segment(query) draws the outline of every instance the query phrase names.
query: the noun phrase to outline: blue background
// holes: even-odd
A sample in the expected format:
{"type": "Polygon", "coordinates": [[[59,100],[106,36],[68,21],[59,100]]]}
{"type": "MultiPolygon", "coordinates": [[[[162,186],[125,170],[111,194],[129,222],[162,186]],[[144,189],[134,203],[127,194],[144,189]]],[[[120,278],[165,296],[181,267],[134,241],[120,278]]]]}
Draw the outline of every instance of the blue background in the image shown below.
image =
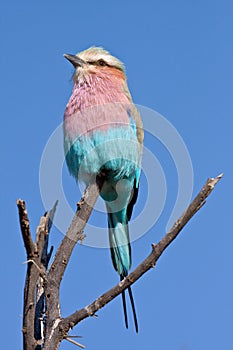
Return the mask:
{"type": "MultiPolygon", "coordinates": [[[[26,200],[33,233],[44,210],[40,196],[38,177],[41,154],[50,135],[62,120],[64,109],[71,92],[72,84],[71,80],[72,68],[61,55],[65,52],[75,53],[93,45],[103,46],[125,63],[130,88],[135,102],[156,110],[166,117],[176,128],[182,136],[190,153],[194,170],[194,195],[198,192],[208,177],[213,177],[224,171],[224,177],[211,195],[207,203],[188,224],[178,238],[167,250],[158,262],[156,269],[149,272],[133,286],[139,320],[139,335],[135,334],[131,318],[129,331],[124,329],[121,301],[119,297],[98,312],[98,319],[91,318],[81,323],[72,333],[84,336],[81,341],[89,349],[114,349],[205,350],[230,349],[232,345],[233,286],[232,189],[232,90],[233,86],[232,1],[207,1],[123,1],[13,1],[1,3],[0,19],[1,53],[1,135],[1,304],[1,348],[22,349],[22,304],[24,280],[26,266],[21,263],[26,260],[18,223],[16,199],[20,197],[26,200]]],[[[79,246],[75,250],[62,283],[61,294],[61,309],[64,316],[89,303],[116,283],[118,278],[111,265],[108,250],[79,246]]],[[[159,240],[165,232],[166,224],[174,204],[177,182],[174,166],[168,167],[171,161],[161,145],[154,144],[154,151],[164,168],[168,183],[168,195],[165,208],[154,228],[133,244],[133,266],[137,265],[150,251],[150,244],[159,240]]],[[[64,187],[74,206],[79,197],[74,181],[64,169],[64,187]]],[[[54,228],[51,235],[51,242],[56,248],[63,235],[54,228]]],[[[63,340],[60,349],[73,349],[74,345],[63,340]]],[[[142,188],[136,211],[140,212],[143,189],[142,188]]]]}

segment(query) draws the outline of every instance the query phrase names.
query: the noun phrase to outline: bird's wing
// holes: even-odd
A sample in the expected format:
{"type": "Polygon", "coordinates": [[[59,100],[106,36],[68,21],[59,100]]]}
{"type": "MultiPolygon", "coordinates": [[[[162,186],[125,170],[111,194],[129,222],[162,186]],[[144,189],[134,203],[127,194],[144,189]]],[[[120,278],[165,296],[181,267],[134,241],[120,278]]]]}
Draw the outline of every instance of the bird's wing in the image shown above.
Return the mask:
{"type": "MultiPolygon", "coordinates": [[[[142,145],[144,133],[143,132],[141,118],[139,113],[136,107],[132,104],[132,107],[130,112],[129,113],[128,112],[131,125],[138,139],[140,146],[141,146],[139,151],[142,152],[142,145]]],[[[131,198],[128,204],[127,209],[127,218],[128,222],[131,219],[133,208],[137,200],[139,187],[139,181],[141,169],[138,167],[135,173],[135,174],[132,191],[131,194],[131,198]]]]}
{"type": "Polygon", "coordinates": [[[139,112],[135,105],[133,103],[131,95],[128,88],[127,84],[126,82],[123,88],[124,93],[127,97],[131,104],[131,109],[130,113],[131,117],[134,121],[136,125],[136,133],[138,140],[141,145],[143,144],[144,134],[143,125],[141,117],[139,112]]]}
{"type": "Polygon", "coordinates": [[[136,178],[134,181],[134,186],[132,190],[132,196],[130,201],[127,207],[127,220],[130,221],[132,214],[133,208],[137,200],[139,187],[139,182],[137,186],[137,183],[136,178]]]}

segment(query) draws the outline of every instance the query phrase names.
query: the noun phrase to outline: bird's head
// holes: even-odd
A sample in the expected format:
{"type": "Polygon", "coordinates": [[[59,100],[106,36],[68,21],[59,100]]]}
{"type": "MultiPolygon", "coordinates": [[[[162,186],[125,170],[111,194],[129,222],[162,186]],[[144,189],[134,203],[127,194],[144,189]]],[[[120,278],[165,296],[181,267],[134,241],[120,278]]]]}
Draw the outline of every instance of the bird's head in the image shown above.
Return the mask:
{"type": "Polygon", "coordinates": [[[64,54],[64,57],[72,63],[75,68],[75,71],[73,77],[74,82],[79,82],[90,81],[91,77],[95,76],[105,78],[103,77],[108,77],[115,76],[119,78],[125,79],[125,71],[123,63],[115,57],[113,56],[107,51],[100,47],[91,47],[75,55],[69,54],[64,54]]]}

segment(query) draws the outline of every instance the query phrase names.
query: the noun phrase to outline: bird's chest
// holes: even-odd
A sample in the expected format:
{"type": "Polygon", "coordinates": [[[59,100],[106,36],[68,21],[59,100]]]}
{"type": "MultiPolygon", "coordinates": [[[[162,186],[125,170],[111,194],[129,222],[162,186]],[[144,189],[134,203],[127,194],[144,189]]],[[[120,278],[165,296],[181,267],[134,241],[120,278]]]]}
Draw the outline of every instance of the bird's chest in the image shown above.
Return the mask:
{"type": "Polygon", "coordinates": [[[139,160],[138,155],[138,142],[135,134],[135,130],[132,126],[130,118],[131,105],[127,97],[116,88],[115,95],[112,90],[103,92],[96,89],[86,88],[81,90],[74,89],[73,93],[67,105],[64,118],[64,144],[66,159],[70,172],[77,178],[84,179],[91,174],[97,174],[103,169],[111,174],[114,178],[118,179],[133,172],[138,165],[139,160]]]}
{"type": "Polygon", "coordinates": [[[69,136],[71,138],[75,138],[79,135],[90,132],[92,130],[105,130],[112,127],[112,124],[120,123],[127,124],[129,123],[128,113],[131,107],[131,104],[127,97],[119,87],[114,85],[108,84],[109,85],[98,84],[94,81],[91,85],[86,84],[74,87],[73,92],[67,104],[64,116],[64,123],[65,131],[69,136]]]}

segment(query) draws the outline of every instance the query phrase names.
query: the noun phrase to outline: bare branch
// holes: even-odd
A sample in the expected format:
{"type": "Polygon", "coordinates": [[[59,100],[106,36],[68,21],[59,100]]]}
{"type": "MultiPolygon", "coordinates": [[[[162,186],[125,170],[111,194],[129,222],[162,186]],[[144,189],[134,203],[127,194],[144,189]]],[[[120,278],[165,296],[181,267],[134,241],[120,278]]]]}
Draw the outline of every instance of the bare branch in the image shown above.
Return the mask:
{"type": "Polygon", "coordinates": [[[24,324],[23,328],[24,336],[24,350],[39,349],[42,345],[44,350],[56,350],[63,339],[70,341],[76,345],[82,347],[82,345],[72,340],[68,334],[70,329],[87,317],[94,316],[96,312],[108,303],[142,276],[146,272],[154,266],[161,255],[165,250],[177,236],[182,229],[192,217],[203,205],[216,184],[224,174],[222,174],[215,178],[208,179],[206,183],[193,201],[165,236],[156,244],[152,244],[152,251],[144,261],[121,282],[99,297],[95,301],[65,318],[62,318],[60,313],[59,296],[60,284],[72,252],[77,242],[83,240],[83,230],[98,197],[102,184],[99,178],[98,183],[89,185],[77,206],[77,210],[70,226],[57,251],[53,262],[50,267],[49,271],[46,271],[51,252],[47,253],[48,243],[48,234],[50,227],[49,217],[53,216],[53,212],[54,208],[42,218],[37,230],[36,241],[35,245],[32,240],[29,227],[29,223],[25,207],[25,203],[21,200],[17,201],[19,211],[21,228],[27,254],[31,255],[29,261],[34,261],[28,263],[28,268],[25,286],[24,303],[24,324]],[[44,335],[35,339],[34,330],[34,321],[37,316],[39,321],[44,311],[44,294],[45,296],[47,309],[46,314],[46,326],[44,339],[41,339],[44,335]],[[46,294],[41,293],[43,303],[37,299],[38,305],[40,311],[35,317],[35,289],[37,285],[46,294]]]}
{"type": "Polygon", "coordinates": [[[72,339],[70,338],[72,337],[65,337],[66,340],[83,349],[85,349],[85,346],[77,342],[72,339]]]}
{"type": "Polygon", "coordinates": [[[34,244],[31,235],[30,228],[30,224],[27,211],[26,208],[25,202],[23,200],[19,199],[17,201],[18,212],[19,214],[19,219],[20,223],[21,231],[24,243],[27,254],[27,258],[29,259],[33,256],[34,250],[34,244]]]}
{"type": "Polygon", "coordinates": [[[20,199],[17,202],[21,231],[26,251],[28,264],[25,284],[24,291],[24,299],[23,322],[23,328],[22,328],[24,344],[24,350],[34,349],[35,345],[34,328],[35,306],[35,290],[37,279],[39,275],[38,267],[37,261],[34,260],[36,256],[36,246],[33,241],[30,230],[30,225],[27,212],[25,202],[20,199]]]}
{"type": "Polygon", "coordinates": [[[81,321],[90,316],[92,316],[99,310],[136,281],[146,272],[150,269],[155,266],[156,262],[164,251],[171,243],[196,212],[202,207],[206,199],[212,191],[219,180],[222,178],[223,174],[221,174],[215,178],[208,179],[206,183],[198,194],[189,206],[165,236],[162,238],[160,242],[156,244],[152,244],[152,251],[146,259],[133,271],[122,281],[111,289],[102,295],[91,304],[75,312],[69,316],[63,319],[59,325],[60,329],[63,328],[67,331],[67,328],[71,328],[81,321]]]}
{"type": "Polygon", "coordinates": [[[64,273],[72,252],[77,242],[83,240],[83,231],[87,221],[88,220],[98,196],[103,183],[101,179],[97,178],[97,181],[88,186],[81,200],[77,205],[77,211],[66,234],[57,250],[54,260],[51,265],[47,276],[47,280],[45,286],[45,292],[47,308],[46,323],[46,339],[50,339],[49,343],[48,345],[45,341],[44,349],[50,349],[49,344],[52,345],[51,336],[54,332],[54,323],[61,318],[60,312],[59,295],[60,284],[64,273]]]}
{"type": "Polygon", "coordinates": [[[34,328],[34,335],[38,345],[37,344],[36,350],[42,349],[42,347],[44,340],[44,332],[45,316],[46,308],[44,290],[44,281],[46,277],[46,272],[51,255],[53,250],[53,245],[48,253],[49,235],[58,202],[56,201],[52,209],[44,214],[40,221],[40,225],[37,228],[36,240],[37,242],[38,258],[41,263],[41,268],[40,275],[38,278],[36,288],[36,302],[34,328]]]}
{"type": "MultiPolygon", "coordinates": [[[[46,275],[46,268],[48,260],[51,254],[51,250],[46,259],[46,264],[42,264],[42,255],[46,256],[47,245],[48,241],[48,233],[51,226],[50,218],[51,216],[51,212],[46,213],[45,215],[41,217],[39,226],[37,227],[36,236],[36,243],[33,242],[30,230],[30,226],[27,212],[24,200],[19,199],[17,202],[21,231],[27,255],[27,270],[24,293],[23,330],[24,350],[39,349],[42,347],[38,345],[38,342],[41,338],[41,321],[39,320],[44,308],[43,285],[43,281],[46,275]]],[[[55,215],[56,203],[52,210],[52,217],[55,215]]]]}

